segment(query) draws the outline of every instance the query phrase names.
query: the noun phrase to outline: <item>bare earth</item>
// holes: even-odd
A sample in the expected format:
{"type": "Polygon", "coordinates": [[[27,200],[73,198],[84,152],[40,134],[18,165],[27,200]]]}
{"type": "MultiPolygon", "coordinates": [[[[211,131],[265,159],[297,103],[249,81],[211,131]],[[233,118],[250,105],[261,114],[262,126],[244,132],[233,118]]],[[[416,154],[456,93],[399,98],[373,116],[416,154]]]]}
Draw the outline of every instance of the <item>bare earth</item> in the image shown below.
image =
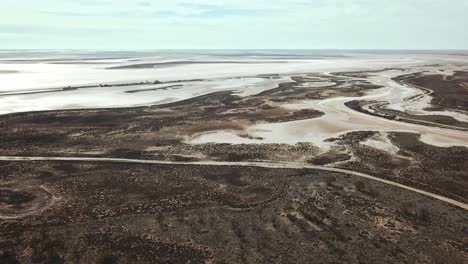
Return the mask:
{"type": "MultiPolygon", "coordinates": [[[[436,64],[402,65],[361,70],[282,73],[217,78],[112,83],[0,92],[0,102],[11,103],[0,117],[0,263],[465,263],[468,258],[468,132],[467,97],[468,63],[441,62],[436,64]],[[70,106],[58,105],[59,99],[47,104],[50,98],[74,99],[66,94],[92,96],[93,91],[104,94],[116,92],[115,105],[110,97],[102,107],[89,108],[86,102],[70,106]],[[16,111],[12,106],[26,100],[33,102],[28,111],[16,111]],[[179,97],[172,99],[162,95],[172,95],[179,97]]],[[[122,65],[106,67],[107,71],[165,70],[195,63],[128,62],[122,65]]],[[[222,63],[237,64],[229,60],[200,62],[207,67],[222,63]]],[[[259,63],[249,62],[249,68],[259,63]]]]}

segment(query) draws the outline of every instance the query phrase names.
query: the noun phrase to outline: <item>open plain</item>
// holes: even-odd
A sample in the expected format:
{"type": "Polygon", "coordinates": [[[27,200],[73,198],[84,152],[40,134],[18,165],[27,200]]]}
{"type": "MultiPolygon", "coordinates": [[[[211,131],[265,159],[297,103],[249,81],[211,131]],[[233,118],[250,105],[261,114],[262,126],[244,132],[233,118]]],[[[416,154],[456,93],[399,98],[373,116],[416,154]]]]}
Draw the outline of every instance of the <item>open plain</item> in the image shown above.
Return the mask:
{"type": "Polygon", "coordinates": [[[0,245],[0,263],[467,263],[468,249],[468,56],[463,54],[408,52],[334,54],[307,52],[222,53],[218,51],[207,53],[73,53],[67,54],[43,53],[20,56],[0,53],[0,245]]]}

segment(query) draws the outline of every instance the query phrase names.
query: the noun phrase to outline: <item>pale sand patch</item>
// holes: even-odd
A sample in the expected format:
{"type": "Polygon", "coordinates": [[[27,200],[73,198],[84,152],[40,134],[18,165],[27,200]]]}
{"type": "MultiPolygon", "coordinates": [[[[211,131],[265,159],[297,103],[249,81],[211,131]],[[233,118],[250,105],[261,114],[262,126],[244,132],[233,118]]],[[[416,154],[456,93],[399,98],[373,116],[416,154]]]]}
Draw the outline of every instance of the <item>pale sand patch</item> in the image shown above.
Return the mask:
{"type": "Polygon", "coordinates": [[[335,82],[325,81],[321,81],[319,82],[310,82],[304,83],[300,85],[297,86],[299,87],[316,88],[324,87],[329,86],[336,85],[336,83],[335,82]]]}
{"type": "Polygon", "coordinates": [[[255,79],[261,81],[246,83],[245,78],[235,79],[231,79],[234,81],[230,83],[225,82],[220,84],[223,89],[231,89],[236,90],[235,94],[244,97],[253,95],[258,94],[264,91],[272,89],[277,88],[280,83],[291,82],[292,80],[290,76],[283,76],[277,79],[266,79],[268,78],[255,79]]]}
{"type": "Polygon", "coordinates": [[[257,139],[253,139],[239,136],[236,132],[230,131],[215,131],[213,132],[203,133],[196,136],[191,140],[186,143],[194,144],[217,143],[243,144],[255,144],[268,143],[264,141],[257,139]]]}
{"type": "Polygon", "coordinates": [[[392,144],[391,140],[388,137],[388,133],[384,132],[381,132],[359,143],[373,148],[374,148],[382,150],[396,155],[400,149],[396,146],[392,144]]]}
{"type": "MultiPolygon", "coordinates": [[[[459,57],[446,55],[412,55],[408,54],[403,57],[399,55],[363,55],[359,56],[351,54],[348,58],[330,58],[319,60],[297,60],[289,61],[285,59],[279,62],[271,61],[260,61],[231,58],[238,63],[198,64],[190,64],[158,68],[109,70],[105,68],[125,65],[127,61],[114,61],[99,66],[86,64],[63,64],[33,63],[4,63],[0,60],[0,70],[12,70],[21,71],[23,74],[4,74],[0,76],[1,90],[8,91],[73,86],[86,84],[113,83],[129,82],[147,80],[155,80],[166,81],[188,79],[207,79],[233,77],[252,76],[263,74],[295,74],[315,72],[362,70],[400,66],[404,67],[428,62],[429,60],[445,61],[459,57]]],[[[143,60],[145,63],[162,62],[161,58],[151,58],[143,60]]],[[[188,54],[186,58],[181,57],[180,60],[197,60],[192,56],[188,54]]]]}
{"type": "MultiPolygon", "coordinates": [[[[421,140],[426,143],[437,146],[463,146],[468,147],[468,133],[461,131],[452,130],[406,123],[380,118],[352,110],[344,105],[346,102],[354,100],[380,100],[384,101],[389,100],[393,102],[407,98],[398,92],[402,90],[401,85],[389,82],[387,76],[383,78],[387,84],[385,87],[370,92],[366,95],[361,97],[345,97],[306,101],[300,103],[284,105],[291,109],[305,109],[309,108],[321,111],[326,114],[318,118],[280,123],[257,124],[247,129],[247,133],[254,137],[263,138],[262,143],[276,143],[295,144],[299,142],[311,142],[325,152],[330,148],[331,144],[323,141],[326,139],[354,131],[382,131],[411,132],[421,134],[422,136],[421,140]]],[[[193,143],[205,143],[209,142],[224,143],[235,143],[241,140],[232,133],[228,135],[223,132],[218,132],[203,135],[202,138],[195,138],[193,143]]],[[[246,138],[241,141],[245,142],[246,138]]]]}
{"type": "Polygon", "coordinates": [[[13,74],[20,73],[20,71],[14,70],[0,70],[0,74],[13,74]]]}
{"type": "MultiPolygon", "coordinates": [[[[405,112],[412,115],[441,115],[453,117],[455,119],[462,122],[468,122],[468,115],[461,112],[445,110],[446,111],[427,111],[426,108],[432,107],[431,103],[432,97],[419,89],[410,85],[402,85],[390,79],[402,74],[401,72],[389,71],[381,74],[370,77],[371,82],[388,87],[392,87],[395,92],[389,95],[389,97],[384,100],[390,103],[384,108],[405,112]],[[414,97],[412,100],[404,100],[402,99],[414,97]]],[[[430,69],[415,67],[406,73],[411,73],[423,71],[428,71],[424,74],[440,74],[441,72],[437,70],[431,71],[430,69]]],[[[442,73],[445,75],[449,72],[453,72],[459,67],[451,66],[455,69],[442,73]]]]}
{"type": "MultiPolygon", "coordinates": [[[[259,93],[265,90],[276,88],[279,83],[290,81],[290,77],[284,77],[276,79],[272,79],[255,77],[247,77],[243,78],[234,78],[220,79],[192,82],[179,82],[180,87],[164,89],[168,84],[153,84],[134,86],[110,87],[101,87],[61,91],[42,93],[20,94],[27,91],[16,91],[7,96],[0,96],[0,114],[4,114],[16,112],[21,112],[51,110],[68,109],[99,108],[110,108],[144,106],[162,104],[183,100],[210,93],[221,91],[235,90],[239,96],[246,96],[259,93]],[[141,90],[137,93],[126,93],[132,90],[141,90]],[[146,91],[142,89],[151,89],[146,91]]],[[[45,90],[37,90],[36,92],[47,91],[45,90]]]]}

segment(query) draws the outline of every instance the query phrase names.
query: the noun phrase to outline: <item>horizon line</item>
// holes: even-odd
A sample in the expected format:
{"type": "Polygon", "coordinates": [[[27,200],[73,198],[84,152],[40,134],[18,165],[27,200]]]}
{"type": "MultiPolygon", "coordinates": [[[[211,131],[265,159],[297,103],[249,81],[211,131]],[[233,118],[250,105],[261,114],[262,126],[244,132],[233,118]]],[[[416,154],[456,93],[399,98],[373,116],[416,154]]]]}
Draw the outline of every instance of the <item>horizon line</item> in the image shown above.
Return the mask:
{"type": "Polygon", "coordinates": [[[158,48],[154,49],[150,48],[137,48],[133,49],[127,48],[122,49],[106,48],[18,48],[0,48],[0,51],[468,51],[468,48],[459,49],[451,48],[382,48],[192,48],[194,49],[186,48],[158,48]]]}

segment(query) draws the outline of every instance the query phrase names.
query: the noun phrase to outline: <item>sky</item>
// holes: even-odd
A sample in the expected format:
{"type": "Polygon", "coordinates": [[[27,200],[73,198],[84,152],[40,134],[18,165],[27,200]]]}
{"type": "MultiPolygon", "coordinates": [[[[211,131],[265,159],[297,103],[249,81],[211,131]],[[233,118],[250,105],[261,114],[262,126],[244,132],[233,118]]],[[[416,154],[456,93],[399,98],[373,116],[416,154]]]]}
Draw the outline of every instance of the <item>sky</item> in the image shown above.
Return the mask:
{"type": "Polygon", "coordinates": [[[196,1],[180,0],[0,0],[0,49],[98,49],[127,50],[150,49],[468,49],[468,35],[465,30],[468,25],[468,0],[262,0],[200,0],[196,1]]]}

